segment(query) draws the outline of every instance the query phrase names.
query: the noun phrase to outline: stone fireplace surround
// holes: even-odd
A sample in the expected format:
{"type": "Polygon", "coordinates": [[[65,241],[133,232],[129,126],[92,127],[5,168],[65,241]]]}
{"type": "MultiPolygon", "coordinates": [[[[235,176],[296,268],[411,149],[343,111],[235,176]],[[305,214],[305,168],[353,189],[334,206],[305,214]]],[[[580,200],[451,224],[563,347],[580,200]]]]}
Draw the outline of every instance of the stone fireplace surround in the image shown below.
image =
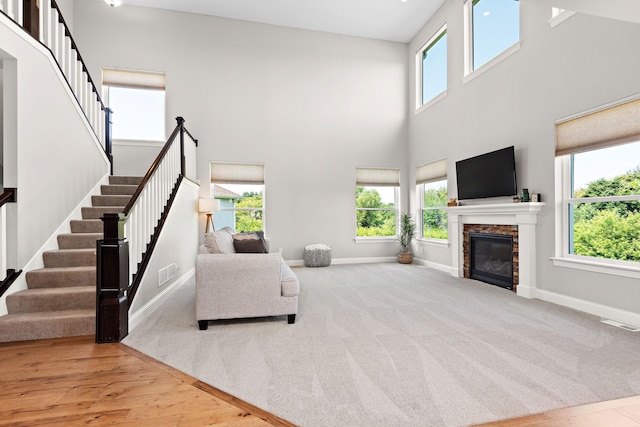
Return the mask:
{"type": "MultiPolygon", "coordinates": [[[[545,204],[540,202],[531,202],[529,203],[510,203],[488,204],[466,205],[447,208],[449,220],[452,254],[452,276],[457,277],[465,277],[464,233],[466,224],[485,226],[497,225],[506,226],[509,230],[517,226],[518,258],[518,278],[517,295],[532,298],[536,288],[536,231],[537,217],[539,212],[545,204]]],[[[504,232],[494,234],[509,234],[504,232]]]]}

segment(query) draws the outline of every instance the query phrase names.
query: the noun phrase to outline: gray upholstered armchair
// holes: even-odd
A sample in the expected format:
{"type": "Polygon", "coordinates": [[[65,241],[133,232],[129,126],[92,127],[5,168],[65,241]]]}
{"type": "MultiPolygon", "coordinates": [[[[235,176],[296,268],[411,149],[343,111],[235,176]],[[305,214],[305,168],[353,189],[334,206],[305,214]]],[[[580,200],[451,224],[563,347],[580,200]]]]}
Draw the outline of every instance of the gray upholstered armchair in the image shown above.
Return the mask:
{"type": "Polygon", "coordinates": [[[204,245],[197,256],[196,263],[196,319],[201,330],[207,330],[209,320],[287,315],[289,324],[294,323],[298,308],[299,281],[289,266],[285,264],[280,253],[210,253],[210,246],[204,245]]]}

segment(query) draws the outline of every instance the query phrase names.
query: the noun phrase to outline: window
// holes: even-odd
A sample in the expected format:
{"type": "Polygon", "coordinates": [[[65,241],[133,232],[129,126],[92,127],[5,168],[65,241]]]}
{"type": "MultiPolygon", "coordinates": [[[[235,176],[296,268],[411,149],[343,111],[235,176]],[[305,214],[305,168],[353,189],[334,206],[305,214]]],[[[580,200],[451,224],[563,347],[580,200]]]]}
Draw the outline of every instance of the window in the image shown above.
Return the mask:
{"type": "Polygon", "coordinates": [[[562,187],[560,204],[561,242],[562,248],[557,249],[557,256],[618,266],[625,265],[640,268],[640,209],[640,124],[637,119],[640,112],[640,99],[618,103],[556,124],[556,150],[558,171],[557,176],[562,187]]]}
{"type": "Polygon", "coordinates": [[[555,7],[552,7],[552,16],[549,23],[552,28],[574,15],[576,12],[568,10],[555,7]]]}
{"type": "Polygon", "coordinates": [[[484,65],[518,42],[520,38],[519,31],[519,2],[515,0],[466,0],[465,5],[466,56],[465,61],[465,75],[470,73],[484,65]]]}
{"type": "Polygon", "coordinates": [[[211,163],[211,197],[220,200],[220,211],[214,213],[214,226],[216,230],[226,227],[230,227],[239,232],[264,230],[264,164],[231,163],[211,163]]]}
{"type": "Polygon", "coordinates": [[[356,175],[355,203],[356,207],[356,237],[396,237],[398,228],[398,197],[400,178],[399,169],[363,168],[357,168],[356,175]]]}
{"type": "Polygon", "coordinates": [[[447,88],[447,28],[444,24],[428,42],[420,48],[416,55],[417,73],[418,78],[417,93],[417,103],[416,108],[419,108],[445,92],[447,88]]]}
{"type": "Polygon", "coordinates": [[[446,160],[441,160],[428,163],[417,168],[416,173],[416,180],[419,200],[422,200],[421,205],[421,237],[427,239],[433,239],[448,240],[448,217],[445,208],[447,205],[448,196],[447,179],[447,164],[446,160]]]}
{"type": "Polygon", "coordinates": [[[117,140],[152,141],[165,141],[165,73],[147,72],[116,69],[103,69],[103,85],[105,92],[105,100],[113,112],[112,117],[112,138],[117,140]]]}

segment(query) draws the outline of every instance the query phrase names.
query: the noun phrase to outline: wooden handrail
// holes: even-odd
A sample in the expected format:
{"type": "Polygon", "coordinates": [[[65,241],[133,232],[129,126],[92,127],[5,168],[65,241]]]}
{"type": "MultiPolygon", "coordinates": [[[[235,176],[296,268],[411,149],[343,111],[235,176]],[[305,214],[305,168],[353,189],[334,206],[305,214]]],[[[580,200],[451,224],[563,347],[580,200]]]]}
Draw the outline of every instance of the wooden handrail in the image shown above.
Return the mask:
{"type": "Polygon", "coordinates": [[[0,207],[7,203],[13,203],[17,202],[17,189],[15,188],[4,188],[4,192],[0,195],[0,207]]]}
{"type": "MultiPolygon", "coordinates": [[[[144,188],[157,170],[171,147],[175,139],[182,130],[187,133],[197,146],[197,140],[191,136],[191,135],[184,126],[184,120],[181,116],[176,118],[178,124],[147,172],[125,208],[123,212],[127,217],[137,202],[144,188]]],[[[180,172],[184,175],[185,173],[184,169],[180,172]]]]}
{"type": "Polygon", "coordinates": [[[0,297],[8,290],[11,285],[17,278],[22,272],[22,270],[17,271],[13,269],[9,269],[8,271],[7,269],[7,277],[2,281],[0,281],[0,297]]]}

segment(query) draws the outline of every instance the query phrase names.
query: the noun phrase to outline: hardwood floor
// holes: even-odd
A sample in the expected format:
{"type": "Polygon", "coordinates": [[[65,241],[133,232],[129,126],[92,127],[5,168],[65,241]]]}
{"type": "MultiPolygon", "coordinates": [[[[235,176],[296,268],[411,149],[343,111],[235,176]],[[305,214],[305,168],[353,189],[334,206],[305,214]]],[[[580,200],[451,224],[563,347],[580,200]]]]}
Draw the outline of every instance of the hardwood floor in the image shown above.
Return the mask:
{"type": "MultiPolygon", "coordinates": [[[[14,343],[0,344],[0,426],[70,426],[87,424],[129,426],[211,426],[224,427],[293,426],[293,424],[195,379],[122,344],[94,344],[93,336],[14,343]]],[[[614,401],[602,402],[487,424],[482,426],[519,427],[564,426],[614,427],[640,426],[640,395],[614,401]]]]}

